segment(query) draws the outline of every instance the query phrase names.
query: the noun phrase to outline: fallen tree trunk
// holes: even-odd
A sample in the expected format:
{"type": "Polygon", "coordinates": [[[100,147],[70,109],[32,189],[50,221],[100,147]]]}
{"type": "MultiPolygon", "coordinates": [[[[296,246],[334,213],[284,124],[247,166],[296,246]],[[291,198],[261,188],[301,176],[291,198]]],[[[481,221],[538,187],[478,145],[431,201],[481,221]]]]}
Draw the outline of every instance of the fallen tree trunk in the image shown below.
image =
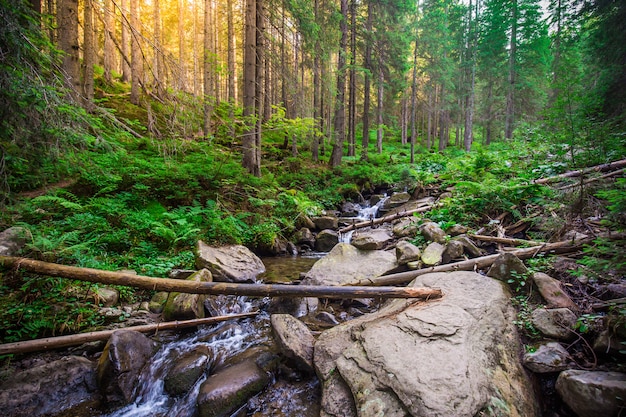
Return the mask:
{"type": "Polygon", "coordinates": [[[164,330],[173,330],[221,322],[233,319],[247,318],[257,315],[259,312],[250,312],[246,313],[236,314],[230,315],[180,321],[165,322],[153,324],[127,327],[118,329],[99,331],[24,341],[4,344],[0,344],[0,355],[19,353],[25,353],[48,350],[78,345],[89,342],[107,340],[111,336],[113,332],[121,330],[131,330],[143,333],[157,332],[164,330]]]}
{"type": "Polygon", "coordinates": [[[622,169],[605,174],[598,177],[591,178],[578,183],[571,184],[557,188],[558,191],[564,190],[582,185],[583,186],[593,182],[608,178],[615,176],[620,175],[626,172],[626,168],[622,168],[622,169]]]}
{"type": "Polygon", "coordinates": [[[436,289],[422,288],[408,288],[386,287],[374,288],[368,287],[316,286],[267,284],[250,284],[215,282],[196,282],[164,278],[159,278],[86,268],[75,267],[16,257],[0,256],[0,265],[9,268],[19,269],[44,275],[112,285],[119,285],[130,286],[143,289],[159,291],[217,295],[221,294],[257,297],[308,297],[331,298],[419,298],[424,299],[441,297],[441,291],[436,289]]]}
{"type": "Polygon", "coordinates": [[[616,161],[587,168],[579,170],[569,171],[555,176],[538,179],[533,181],[536,184],[546,184],[558,181],[562,179],[567,178],[577,177],[588,173],[595,172],[607,172],[617,170],[626,167],[626,159],[621,159],[623,160],[616,161]]]}
{"type": "MultiPolygon", "coordinates": [[[[394,274],[386,275],[364,280],[360,280],[349,284],[363,286],[370,285],[374,286],[383,285],[402,285],[408,283],[418,276],[429,273],[442,272],[465,271],[484,268],[493,264],[500,254],[494,254],[458,262],[394,274]]],[[[553,243],[548,243],[538,246],[513,250],[509,252],[521,259],[528,259],[533,257],[540,253],[567,253],[577,251],[585,244],[591,243],[595,238],[586,238],[582,239],[562,241],[553,243]]],[[[626,233],[617,233],[609,235],[603,235],[599,237],[615,239],[620,239],[625,237],[626,233]]]]}
{"type": "Polygon", "coordinates": [[[468,235],[472,238],[483,241],[508,244],[515,246],[521,246],[525,245],[534,246],[540,246],[546,243],[540,242],[520,239],[501,237],[482,235],[474,234],[476,235],[468,235]]]}
{"type": "Polygon", "coordinates": [[[339,229],[339,233],[344,233],[360,228],[377,225],[383,223],[392,221],[399,218],[406,217],[412,215],[416,213],[421,213],[426,212],[432,209],[433,205],[429,205],[415,209],[397,213],[379,218],[360,222],[339,229]]]}

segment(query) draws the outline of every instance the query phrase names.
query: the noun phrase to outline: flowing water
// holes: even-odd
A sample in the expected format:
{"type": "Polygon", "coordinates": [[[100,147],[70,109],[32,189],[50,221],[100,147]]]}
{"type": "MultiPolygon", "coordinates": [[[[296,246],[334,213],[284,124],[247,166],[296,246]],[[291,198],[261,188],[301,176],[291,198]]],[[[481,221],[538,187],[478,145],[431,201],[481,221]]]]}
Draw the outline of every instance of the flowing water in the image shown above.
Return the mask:
{"type": "MultiPolygon", "coordinates": [[[[389,197],[385,196],[373,206],[368,205],[362,206],[355,217],[347,218],[342,218],[343,222],[348,224],[353,223],[370,220],[377,218],[380,209],[389,197]]],[[[349,232],[340,233],[339,240],[340,243],[350,243],[354,230],[347,231],[349,232]]]]}

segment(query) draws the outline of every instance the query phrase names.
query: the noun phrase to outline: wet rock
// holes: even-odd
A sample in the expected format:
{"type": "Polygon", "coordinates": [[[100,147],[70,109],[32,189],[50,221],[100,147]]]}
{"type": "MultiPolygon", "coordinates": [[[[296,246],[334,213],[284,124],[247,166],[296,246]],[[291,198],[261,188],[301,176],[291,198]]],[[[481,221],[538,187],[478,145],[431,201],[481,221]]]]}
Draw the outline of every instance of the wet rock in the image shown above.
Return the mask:
{"type": "Polygon", "coordinates": [[[527,281],[526,277],[528,276],[528,270],[520,259],[511,253],[504,253],[497,257],[487,273],[487,276],[497,279],[506,283],[510,280],[516,281],[512,286],[518,285],[525,287],[522,283],[527,281]]]}
{"type": "Polygon", "coordinates": [[[570,310],[566,308],[548,309],[540,308],[533,311],[531,315],[531,320],[533,324],[544,336],[560,340],[572,340],[576,335],[573,329],[577,319],[577,316],[570,310]]]}
{"type": "Polygon", "coordinates": [[[173,269],[168,273],[168,277],[172,279],[178,279],[182,280],[186,279],[197,271],[193,270],[179,269],[173,269]]]}
{"type": "MultiPolygon", "coordinates": [[[[204,307],[204,303],[206,299],[206,295],[202,294],[193,294],[174,292],[169,293],[169,294],[163,310],[163,316],[165,321],[180,320],[187,320],[205,317],[204,307]]],[[[185,280],[195,282],[212,282],[212,276],[208,269],[201,269],[185,280]]]]}
{"type": "Polygon", "coordinates": [[[421,253],[419,248],[411,243],[406,241],[401,241],[396,244],[396,255],[397,261],[399,265],[403,265],[420,259],[421,253]]]}
{"type": "Polygon", "coordinates": [[[35,366],[11,376],[0,384],[0,402],[2,409],[2,415],[14,417],[35,417],[57,415],[64,413],[72,415],[73,410],[89,405],[96,406],[100,399],[96,381],[95,364],[85,358],[76,356],[68,356],[61,359],[41,365],[35,366]]]}
{"type": "Polygon", "coordinates": [[[424,222],[420,227],[420,231],[422,235],[427,241],[436,242],[444,245],[446,238],[446,234],[440,227],[437,223],[431,222],[424,222]]]}
{"type": "Polygon", "coordinates": [[[259,392],[270,383],[270,374],[259,367],[254,359],[248,359],[223,369],[207,378],[201,385],[198,393],[197,402],[200,417],[228,417],[236,410],[243,405],[253,396],[259,392]]]}
{"type": "Polygon", "coordinates": [[[162,312],[168,299],[169,293],[165,292],[156,292],[151,299],[148,307],[150,312],[157,314],[163,313],[162,312]]]}
{"type": "Polygon", "coordinates": [[[93,297],[96,303],[96,304],[100,305],[104,307],[111,307],[117,304],[119,300],[119,291],[115,289],[108,287],[101,287],[93,290],[93,297]]]}
{"type": "Polygon", "coordinates": [[[299,215],[296,221],[296,227],[299,228],[303,228],[313,229],[315,228],[315,224],[308,215],[299,215]]]}
{"type": "Polygon", "coordinates": [[[382,204],[381,210],[387,211],[400,206],[408,202],[411,197],[409,193],[405,192],[400,192],[394,193],[382,204]]]}
{"type": "Polygon", "coordinates": [[[7,256],[17,256],[19,252],[25,245],[27,236],[29,236],[29,232],[25,228],[17,226],[13,226],[1,232],[0,233],[0,255],[7,256]]]}
{"type": "Polygon", "coordinates": [[[406,237],[413,237],[417,235],[419,229],[418,220],[414,217],[401,219],[395,223],[392,230],[394,235],[399,238],[406,237]]]}
{"type": "Polygon", "coordinates": [[[351,245],[346,243],[339,243],[324,257],[317,261],[309,271],[304,275],[303,284],[310,285],[340,285],[356,281],[363,279],[367,279],[379,276],[397,267],[396,257],[394,253],[386,251],[362,251],[351,245]],[[362,267],[367,264],[367,268],[362,267]]]}
{"type": "Polygon", "coordinates": [[[334,229],[338,229],[338,218],[335,216],[322,216],[318,217],[313,217],[312,220],[317,230],[334,229]]]}
{"type": "Polygon", "coordinates": [[[455,240],[451,240],[446,244],[445,249],[442,255],[442,263],[449,263],[455,260],[462,258],[464,252],[464,248],[463,244],[459,241],[455,240]]]}
{"type": "Polygon", "coordinates": [[[97,378],[99,387],[106,403],[112,406],[129,404],[134,398],[134,392],[141,371],[157,349],[158,344],[139,332],[128,330],[117,330],[111,335],[98,362],[97,369],[97,378]]]}
{"type": "Polygon", "coordinates": [[[170,395],[179,396],[188,392],[202,375],[208,370],[209,364],[209,350],[207,346],[202,345],[176,358],[176,363],[164,377],[164,388],[170,395]]]}
{"type": "Polygon", "coordinates": [[[198,241],[196,248],[196,267],[199,269],[205,268],[210,271],[215,281],[228,282],[254,282],[257,276],[265,271],[265,267],[260,259],[246,247],[241,245],[236,245],[217,247],[213,247],[206,245],[203,241],[198,241]]]}
{"type": "Polygon", "coordinates": [[[534,282],[543,298],[547,303],[548,307],[553,308],[567,308],[573,311],[578,311],[578,307],[566,293],[562,289],[560,281],[551,277],[545,273],[535,272],[532,277],[534,282]]]}
{"type": "Polygon", "coordinates": [[[356,217],[358,214],[361,208],[358,204],[351,202],[344,202],[341,207],[341,215],[344,217],[356,217]]]}
{"type": "Polygon", "coordinates": [[[563,400],[579,417],[616,417],[620,415],[626,405],[626,374],[617,372],[588,371],[576,370],[561,371],[556,383],[556,389],[563,400]]]}
{"type": "Polygon", "coordinates": [[[287,314],[273,314],[271,318],[272,329],[277,343],[283,355],[292,361],[297,369],[308,372],[313,372],[313,347],[315,340],[311,332],[304,323],[292,316],[287,314]]]}
{"type": "Polygon", "coordinates": [[[570,368],[570,356],[566,349],[561,344],[554,342],[540,343],[534,352],[527,352],[523,358],[523,364],[530,370],[537,373],[545,373],[558,372],[570,368]]]}
{"type": "Polygon", "coordinates": [[[363,250],[376,250],[383,249],[388,243],[392,241],[393,237],[388,229],[380,228],[355,233],[350,243],[357,248],[363,250]]]}
{"type": "Polygon", "coordinates": [[[424,250],[421,255],[421,260],[424,265],[429,266],[436,265],[441,263],[444,250],[445,250],[445,246],[439,243],[435,242],[431,242],[424,250]]]}
{"type": "Polygon", "coordinates": [[[456,224],[447,229],[447,233],[451,236],[457,236],[466,234],[469,230],[469,228],[465,226],[458,224],[456,224]]]}
{"type": "Polygon", "coordinates": [[[455,241],[461,242],[464,248],[464,252],[470,257],[473,258],[483,256],[483,251],[477,247],[471,239],[464,235],[460,235],[452,239],[455,241]]]}
{"type": "Polygon", "coordinates": [[[294,239],[297,245],[306,245],[311,248],[315,248],[315,237],[309,228],[300,228],[295,234],[294,239]]]}
{"type": "Polygon", "coordinates": [[[315,250],[322,252],[328,252],[332,250],[339,241],[339,234],[336,230],[326,229],[328,230],[323,230],[317,234],[315,244],[315,250]]]}
{"type": "Polygon", "coordinates": [[[387,303],[377,312],[348,321],[325,331],[319,336],[314,348],[314,361],[317,373],[323,385],[322,416],[430,416],[434,417],[475,416],[498,402],[508,411],[502,415],[537,416],[539,412],[531,384],[518,358],[519,340],[513,321],[516,314],[509,300],[510,293],[501,282],[470,272],[428,274],[418,277],[411,285],[418,287],[441,288],[446,295],[441,299],[407,306],[406,301],[396,300],[387,303]]]}

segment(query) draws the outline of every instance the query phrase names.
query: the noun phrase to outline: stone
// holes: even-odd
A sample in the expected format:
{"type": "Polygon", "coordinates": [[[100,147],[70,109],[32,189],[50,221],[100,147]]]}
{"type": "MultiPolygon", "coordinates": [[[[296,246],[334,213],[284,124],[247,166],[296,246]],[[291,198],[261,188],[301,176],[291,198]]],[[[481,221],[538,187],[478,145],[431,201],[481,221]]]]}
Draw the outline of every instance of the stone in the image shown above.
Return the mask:
{"type": "Polygon", "coordinates": [[[300,215],[296,220],[295,224],[297,228],[302,228],[304,227],[309,229],[313,229],[315,228],[315,224],[308,215],[300,215]]]}
{"type": "Polygon", "coordinates": [[[573,311],[577,311],[580,309],[573,301],[562,289],[560,281],[544,273],[539,272],[535,272],[532,277],[534,282],[543,298],[546,302],[549,308],[567,308],[573,311]]]}
{"type": "Polygon", "coordinates": [[[419,228],[418,222],[417,218],[413,217],[399,219],[394,225],[392,231],[395,236],[399,238],[405,237],[409,237],[411,238],[417,235],[419,228]]]}
{"type": "Polygon", "coordinates": [[[111,307],[117,304],[119,300],[119,291],[113,288],[107,287],[99,287],[93,291],[93,296],[96,301],[96,304],[100,305],[104,307],[111,307]]]}
{"type": "Polygon", "coordinates": [[[351,202],[344,202],[341,207],[341,213],[342,217],[356,217],[358,214],[361,208],[358,204],[351,202]]]}
{"type": "Polygon", "coordinates": [[[87,406],[97,406],[100,400],[96,379],[95,363],[83,357],[73,356],[66,356],[61,359],[41,365],[32,367],[12,375],[0,384],[0,403],[2,407],[2,415],[16,417],[39,417],[55,415],[74,415],[72,411],[87,406]]]}
{"type": "Polygon", "coordinates": [[[565,348],[560,343],[554,342],[546,342],[538,345],[535,351],[525,353],[523,360],[524,366],[535,373],[549,373],[562,371],[571,367],[571,359],[569,354],[565,348]]]}
{"type": "Polygon", "coordinates": [[[445,246],[439,243],[435,242],[431,242],[424,250],[421,255],[421,259],[423,264],[427,266],[432,266],[441,263],[444,250],[445,250],[445,246]]]}
{"type": "Polygon", "coordinates": [[[359,317],[322,332],[314,347],[314,361],[316,372],[322,383],[322,416],[427,416],[431,417],[476,416],[488,408],[498,407],[499,415],[532,417],[540,414],[532,385],[519,360],[518,353],[521,347],[514,321],[516,313],[510,302],[510,293],[504,284],[476,273],[460,272],[426,274],[417,278],[410,286],[442,289],[445,296],[441,299],[409,304],[404,300],[389,301],[377,312],[359,317]]]}
{"type": "Polygon", "coordinates": [[[270,318],[275,339],[283,355],[292,361],[297,369],[310,373],[314,373],[313,362],[313,347],[315,340],[312,333],[304,323],[291,315],[287,314],[273,314],[270,318]]]}
{"type": "Polygon", "coordinates": [[[294,238],[296,244],[301,245],[307,245],[311,249],[315,248],[315,237],[309,228],[301,228],[295,233],[294,238]]]}
{"type": "Polygon", "coordinates": [[[209,348],[205,345],[201,345],[196,348],[177,357],[174,365],[167,373],[164,378],[164,388],[170,395],[179,396],[183,395],[188,392],[202,375],[208,370],[209,363],[209,348]]]}
{"type": "Polygon", "coordinates": [[[338,218],[335,216],[321,216],[317,217],[313,217],[312,220],[317,230],[334,229],[338,229],[338,218]]]}
{"type": "Polygon", "coordinates": [[[354,233],[352,237],[351,244],[361,250],[379,250],[384,248],[392,241],[393,237],[388,229],[382,228],[373,229],[354,233]]]}
{"type": "Polygon", "coordinates": [[[100,389],[106,403],[110,405],[126,405],[133,401],[136,387],[141,371],[158,348],[158,344],[141,333],[130,330],[117,330],[111,335],[98,362],[97,369],[97,378],[100,389]]]}
{"type": "Polygon", "coordinates": [[[227,417],[244,404],[253,396],[258,393],[271,382],[270,374],[260,367],[255,359],[250,358],[221,370],[210,376],[201,384],[197,398],[199,417],[227,417]]]}
{"type": "Polygon", "coordinates": [[[398,265],[403,265],[411,262],[420,260],[421,253],[420,248],[407,241],[399,241],[396,245],[396,256],[398,265]]]}
{"type": "MultiPolygon", "coordinates": [[[[187,320],[205,317],[204,303],[207,297],[205,294],[191,294],[187,293],[171,292],[169,294],[163,310],[163,317],[165,321],[182,320],[187,320]]],[[[186,279],[186,281],[197,282],[212,282],[212,275],[210,271],[206,269],[201,269],[186,279]]]]}
{"type": "Polygon", "coordinates": [[[484,255],[484,252],[475,245],[473,241],[464,235],[460,235],[453,238],[452,240],[456,241],[461,242],[464,248],[464,252],[471,258],[479,257],[484,255]]]}
{"type": "Polygon", "coordinates": [[[511,253],[502,253],[496,259],[487,272],[487,276],[497,279],[506,283],[510,283],[510,280],[514,281],[513,286],[514,288],[517,282],[522,287],[526,287],[526,285],[521,285],[522,282],[527,282],[526,278],[528,275],[528,270],[520,259],[511,253]]]}
{"type": "Polygon", "coordinates": [[[396,256],[393,252],[385,251],[362,251],[351,245],[346,243],[339,243],[325,256],[317,261],[305,275],[303,279],[303,284],[308,285],[342,285],[364,279],[368,279],[380,276],[396,268],[397,266],[396,256]],[[367,268],[362,267],[367,264],[367,268]]]}
{"type": "Polygon", "coordinates": [[[442,244],[444,244],[446,240],[446,234],[440,227],[437,223],[433,222],[426,222],[421,225],[419,229],[421,234],[427,241],[436,242],[442,244]]]}
{"type": "Polygon", "coordinates": [[[400,206],[406,203],[410,200],[411,196],[408,192],[396,192],[391,195],[382,205],[381,210],[387,211],[400,206]]]}
{"type": "Polygon", "coordinates": [[[332,250],[339,242],[339,234],[336,230],[327,229],[323,230],[317,234],[315,244],[315,250],[321,252],[328,252],[332,250]]]}
{"type": "Polygon", "coordinates": [[[457,224],[454,225],[447,229],[447,233],[451,236],[457,236],[466,234],[469,230],[469,228],[463,225],[457,224]]]}
{"type": "Polygon", "coordinates": [[[623,350],[626,345],[626,338],[619,334],[613,331],[613,328],[609,328],[601,331],[595,339],[593,343],[593,350],[597,353],[601,355],[605,355],[618,352],[621,350],[623,350]]]}
{"type": "Polygon", "coordinates": [[[571,340],[577,336],[573,329],[577,320],[577,316],[570,310],[566,308],[548,309],[540,308],[533,311],[531,315],[531,319],[532,323],[544,336],[558,340],[571,340]]]}
{"type": "Polygon", "coordinates": [[[262,261],[246,247],[241,245],[234,245],[218,247],[213,247],[206,245],[203,241],[198,241],[196,248],[196,268],[201,269],[205,268],[210,271],[214,280],[222,282],[234,282],[238,283],[247,282],[255,282],[257,276],[265,271],[265,267],[262,261]]]}
{"type": "Polygon", "coordinates": [[[568,407],[574,411],[578,417],[619,417],[626,405],[626,374],[618,372],[571,370],[565,370],[559,376],[556,383],[556,390],[568,407]]]}
{"type": "Polygon", "coordinates": [[[26,229],[18,226],[14,226],[0,232],[0,255],[5,256],[17,256],[19,252],[25,245],[30,232],[26,229]]]}
{"type": "Polygon", "coordinates": [[[197,271],[193,270],[181,269],[173,269],[168,273],[168,277],[172,279],[178,279],[182,280],[186,279],[197,271]]]}
{"type": "Polygon", "coordinates": [[[156,292],[151,299],[148,306],[149,311],[153,313],[158,314],[162,313],[168,298],[169,294],[168,292],[156,292]]]}
{"type": "Polygon", "coordinates": [[[459,241],[455,240],[451,240],[445,245],[445,249],[442,255],[442,261],[445,265],[445,263],[449,263],[455,260],[462,258],[464,252],[464,248],[463,244],[459,241]]]}

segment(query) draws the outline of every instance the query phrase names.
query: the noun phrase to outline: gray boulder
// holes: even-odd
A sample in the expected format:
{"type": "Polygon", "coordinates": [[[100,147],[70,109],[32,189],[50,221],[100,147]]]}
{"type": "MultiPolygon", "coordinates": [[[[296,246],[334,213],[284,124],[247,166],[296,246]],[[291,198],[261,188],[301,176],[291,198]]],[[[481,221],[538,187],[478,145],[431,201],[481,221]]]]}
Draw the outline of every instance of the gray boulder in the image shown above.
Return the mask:
{"type": "Polygon", "coordinates": [[[482,256],[485,253],[475,245],[474,242],[465,235],[458,235],[451,240],[460,242],[464,246],[464,251],[468,256],[473,258],[482,256]]]}
{"type": "Polygon", "coordinates": [[[302,227],[295,233],[294,238],[296,244],[301,245],[307,245],[311,249],[315,249],[315,237],[309,228],[302,227]]]}
{"type": "Polygon", "coordinates": [[[200,417],[227,417],[244,404],[253,396],[258,393],[270,383],[272,375],[256,363],[261,359],[266,363],[261,357],[256,359],[250,358],[221,370],[210,376],[201,384],[197,399],[197,403],[200,417]]]}
{"type": "Polygon", "coordinates": [[[273,331],[277,344],[284,356],[292,360],[298,369],[308,372],[313,372],[313,346],[315,342],[313,335],[306,325],[291,315],[287,314],[275,314],[271,316],[271,322],[273,331]]]}
{"type": "Polygon", "coordinates": [[[396,245],[396,253],[397,261],[399,265],[403,265],[420,259],[421,253],[419,248],[411,243],[407,241],[399,241],[396,245]]]}
{"type": "Polygon", "coordinates": [[[246,247],[241,245],[235,245],[219,247],[213,247],[206,245],[203,241],[198,241],[196,248],[196,267],[199,269],[205,268],[210,271],[215,281],[228,282],[251,282],[255,281],[257,276],[265,271],[265,267],[260,258],[259,258],[246,247]]]}
{"type": "Polygon", "coordinates": [[[321,216],[317,217],[313,217],[312,220],[317,230],[334,229],[338,229],[338,218],[335,216],[321,216]]]}
{"type": "Polygon", "coordinates": [[[586,371],[579,370],[569,370],[561,372],[556,383],[556,389],[563,400],[579,417],[619,417],[626,405],[626,374],[618,372],[586,371]]]}
{"type": "Polygon", "coordinates": [[[562,288],[559,280],[555,279],[544,273],[539,272],[535,272],[532,277],[534,282],[543,298],[547,303],[549,308],[567,308],[573,311],[578,311],[578,307],[562,288]]]}
{"type": "Polygon", "coordinates": [[[445,245],[445,249],[442,255],[442,263],[449,263],[462,257],[464,253],[464,246],[460,241],[456,240],[451,240],[445,245]]]}
{"type": "Polygon", "coordinates": [[[350,244],[362,250],[379,250],[383,248],[392,241],[393,237],[390,231],[384,228],[378,228],[354,233],[350,244]]]}
{"type": "Polygon", "coordinates": [[[201,345],[192,350],[176,358],[176,363],[168,372],[164,378],[164,388],[170,394],[176,396],[182,395],[189,391],[199,378],[208,370],[209,364],[209,348],[205,345],[201,345]]]}
{"type": "Polygon", "coordinates": [[[318,233],[316,237],[315,246],[315,250],[322,252],[328,252],[332,250],[339,241],[339,234],[336,230],[326,229],[318,233]]]}
{"type": "Polygon", "coordinates": [[[310,285],[340,285],[345,284],[363,279],[367,279],[379,276],[397,267],[396,255],[392,252],[384,251],[362,251],[351,245],[346,243],[339,243],[324,257],[317,261],[313,266],[305,275],[303,280],[303,284],[310,285]],[[367,268],[363,267],[365,264],[367,268]]]}
{"type": "Polygon", "coordinates": [[[404,192],[396,192],[391,195],[382,205],[381,210],[383,211],[387,211],[397,207],[401,206],[409,201],[411,197],[410,193],[404,192]]]}
{"type": "Polygon", "coordinates": [[[393,225],[392,231],[395,236],[400,238],[405,237],[412,237],[416,236],[419,229],[418,222],[417,218],[413,217],[410,217],[401,219],[393,225]]]}
{"type": "Polygon", "coordinates": [[[70,356],[25,370],[11,376],[0,384],[0,401],[3,415],[15,417],[37,417],[63,414],[71,415],[80,408],[97,405],[100,399],[96,379],[95,364],[83,357],[70,356]]]}
{"type": "Polygon", "coordinates": [[[509,300],[510,294],[502,283],[471,272],[425,274],[410,284],[417,287],[441,288],[444,294],[442,299],[407,305],[405,300],[392,300],[377,312],[347,322],[325,331],[319,336],[314,349],[314,361],[317,373],[322,383],[322,416],[422,416],[426,417],[475,416],[487,408],[496,408],[499,415],[537,416],[539,412],[532,387],[519,361],[520,342],[514,325],[515,311],[509,300]]]}
{"type": "Polygon", "coordinates": [[[565,308],[551,309],[540,308],[533,311],[531,315],[531,322],[544,336],[558,340],[571,340],[575,338],[576,334],[573,330],[577,317],[571,310],[565,308]]]}
{"type": "Polygon", "coordinates": [[[163,292],[158,292],[154,294],[149,303],[148,307],[150,312],[157,314],[159,314],[163,312],[166,303],[169,295],[169,293],[161,291],[163,292]]]}
{"type": "Polygon", "coordinates": [[[511,253],[501,253],[496,259],[487,273],[487,276],[497,279],[509,284],[514,290],[516,290],[528,287],[530,279],[527,279],[528,275],[528,270],[520,259],[511,253]]]}
{"type": "MultiPolygon", "coordinates": [[[[165,321],[180,320],[187,320],[205,317],[204,304],[207,296],[203,294],[191,294],[187,293],[171,292],[168,296],[163,311],[163,316],[165,321]]],[[[201,269],[185,280],[195,282],[212,282],[212,274],[206,269],[201,269]]]]}
{"type": "Polygon", "coordinates": [[[157,349],[158,344],[141,333],[129,330],[117,330],[111,335],[98,362],[97,369],[97,379],[100,390],[107,404],[112,405],[124,405],[133,401],[136,387],[141,371],[157,349]]]}
{"type": "Polygon", "coordinates": [[[0,255],[7,256],[16,256],[26,243],[26,239],[29,234],[26,228],[15,226],[0,232],[0,255]]]}
{"type": "Polygon", "coordinates": [[[420,231],[424,238],[428,241],[444,244],[446,239],[446,234],[440,227],[437,223],[433,222],[424,222],[420,227],[420,231]]]}
{"type": "Polygon", "coordinates": [[[570,368],[571,359],[569,354],[565,348],[560,344],[555,342],[548,342],[546,343],[542,343],[537,347],[535,351],[526,353],[523,358],[524,366],[530,370],[537,373],[545,373],[558,372],[570,368]]]}
{"type": "Polygon", "coordinates": [[[435,242],[431,242],[424,250],[421,255],[421,259],[424,265],[429,266],[436,265],[442,262],[443,254],[445,250],[445,246],[439,243],[435,242]]]}

